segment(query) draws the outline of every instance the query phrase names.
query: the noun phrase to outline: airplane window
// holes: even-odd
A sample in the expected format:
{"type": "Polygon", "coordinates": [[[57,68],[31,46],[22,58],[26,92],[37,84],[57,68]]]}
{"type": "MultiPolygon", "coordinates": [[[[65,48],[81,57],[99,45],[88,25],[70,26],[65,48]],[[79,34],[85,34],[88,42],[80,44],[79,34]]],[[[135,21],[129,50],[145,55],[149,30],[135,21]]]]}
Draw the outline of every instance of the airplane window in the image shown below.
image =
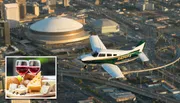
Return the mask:
{"type": "Polygon", "coordinates": [[[93,52],[92,55],[93,57],[97,57],[98,56],[98,52],[93,52]]]}
{"type": "Polygon", "coordinates": [[[105,57],[105,54],[99,54],[99,57],[105,57]]]}
{"type": "Polygon", "coordinates": [[[113,56],[117,56],[117,54],[113,54],[113,56]]]}
{"type": "Polygon", "coordinates": [[[107,56],[112,56],[112,54],[107,54],[107,56]]]}

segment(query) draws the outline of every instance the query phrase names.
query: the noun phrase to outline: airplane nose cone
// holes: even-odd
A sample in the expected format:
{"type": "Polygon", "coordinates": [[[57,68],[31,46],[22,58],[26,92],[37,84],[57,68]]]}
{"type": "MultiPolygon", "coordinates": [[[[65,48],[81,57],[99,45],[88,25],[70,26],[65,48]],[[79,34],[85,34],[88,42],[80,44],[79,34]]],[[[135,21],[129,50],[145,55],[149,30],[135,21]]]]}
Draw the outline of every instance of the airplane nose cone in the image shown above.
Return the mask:
{"type": "Polygon", "coordinates": [[[89,59],[90,55],[91,54],[87,54],[83,55],[82,54],[79,58],[78,56],[78,60],[83,61],[81,62],[86,61],[89,59]]]}

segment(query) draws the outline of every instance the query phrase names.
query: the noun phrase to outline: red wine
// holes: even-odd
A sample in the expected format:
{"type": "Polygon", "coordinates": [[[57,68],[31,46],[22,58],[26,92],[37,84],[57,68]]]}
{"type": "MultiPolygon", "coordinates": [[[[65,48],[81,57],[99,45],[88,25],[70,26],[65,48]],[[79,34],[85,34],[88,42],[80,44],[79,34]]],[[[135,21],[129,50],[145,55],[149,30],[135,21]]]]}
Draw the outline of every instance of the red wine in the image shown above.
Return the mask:
{"type": "Polygon", "coordinates": [[[28,66],[16,66],[16,70],[19,75],[25,75],[28,71],[28,66]]]}
{"type": "Polygon", "coordinates": [[[29,70],[31,73],[36,74],[38,71],[39,73],[40,67],[38,66],[29,66],[29,70]]]}

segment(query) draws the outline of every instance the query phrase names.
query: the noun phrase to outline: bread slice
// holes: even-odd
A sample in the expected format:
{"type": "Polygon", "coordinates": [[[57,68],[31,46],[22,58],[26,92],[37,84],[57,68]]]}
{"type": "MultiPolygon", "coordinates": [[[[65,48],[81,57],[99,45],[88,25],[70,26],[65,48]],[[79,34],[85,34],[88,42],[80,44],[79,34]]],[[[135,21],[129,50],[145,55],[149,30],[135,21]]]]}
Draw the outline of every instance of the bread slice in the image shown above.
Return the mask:
{"type": "Polygon", "coordinates": [[[41,71],[28,83],[27,87],[29,92],[39,92],[41,89],[42,82],[41,75],[41,71]]]}

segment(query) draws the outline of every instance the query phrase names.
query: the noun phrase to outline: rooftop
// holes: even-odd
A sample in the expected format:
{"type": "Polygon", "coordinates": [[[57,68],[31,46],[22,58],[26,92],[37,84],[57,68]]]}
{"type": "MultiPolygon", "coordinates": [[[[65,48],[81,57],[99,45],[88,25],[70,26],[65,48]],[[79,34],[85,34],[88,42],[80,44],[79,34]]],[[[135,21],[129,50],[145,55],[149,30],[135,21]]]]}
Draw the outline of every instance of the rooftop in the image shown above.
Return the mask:
{"type": "Polygon", "coordinates": [[[109,19],[99,19],[95,21],[94,20],[93,25],[98,27],[109,26],[115,26],[119,25],[115,22],[109,19]]]}
{"type": "Polygon", "coordinates": [[[77,30],[82,28],[83,26],[82,24],[72,19],[64,17],[49,17],[51,18],[46,18],[35,23],[30,26],[30,29],[35,31],[42,32],[53,32],[51,33],[58,32],[65,32],[77,30]]]}

